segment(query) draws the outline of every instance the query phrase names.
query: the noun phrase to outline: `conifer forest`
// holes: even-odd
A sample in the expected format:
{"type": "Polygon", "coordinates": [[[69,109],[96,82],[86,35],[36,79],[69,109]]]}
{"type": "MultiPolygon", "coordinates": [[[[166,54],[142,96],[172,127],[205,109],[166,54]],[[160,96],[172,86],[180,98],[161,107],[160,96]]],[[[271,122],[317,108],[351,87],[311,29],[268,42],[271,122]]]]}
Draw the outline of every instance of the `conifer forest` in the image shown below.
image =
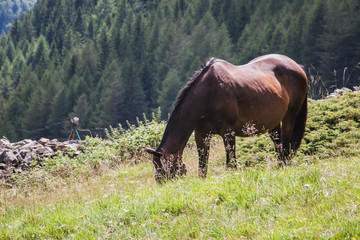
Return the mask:
{"type": "MultiPolygon", "coordinates": [[[[103,134],[100,129],[121,124],[126,127],[126,120],[133,122],[144,113],[149,116],[160,107],[162,118],[166,120],[178,93],[194,72],[211,57],[221,58],[238,65],[243,64],[258,56],[270,53],[278,53],[286,55],[303,65],[309,80],[309,98],[320,98],[337,88],[360,86],[360,0],[235,0],[51,0],[38,0],[33,8],[13,21],[10,29],[0,36],[0,136],[5,136],[13,141],[24,138],[66,138],[69,133],[67,119],[76,116],[80,118],[80,127],[93,130],[93,134],[103,134]]],[[[3,4],[0,15],[2,24],[5,18],[3,4]]]]}

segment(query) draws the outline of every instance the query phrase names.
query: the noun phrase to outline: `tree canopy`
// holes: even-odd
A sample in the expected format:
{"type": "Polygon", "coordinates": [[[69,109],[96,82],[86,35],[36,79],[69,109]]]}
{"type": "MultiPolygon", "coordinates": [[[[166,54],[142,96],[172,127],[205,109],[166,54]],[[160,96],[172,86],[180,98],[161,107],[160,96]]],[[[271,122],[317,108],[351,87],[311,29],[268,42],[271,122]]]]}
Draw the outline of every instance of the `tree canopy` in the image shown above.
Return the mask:
{"type": "Polygon", "coordinates": [[[17,31],[17,18],[19,17],[31,9],[32,9],[36,2],[36,0],[16,0],[18,1],[10,0],[0,0],[0,35],[4,34],[8,32],[11,26],[15,27],[14,28],[13,31],[17,31]]]}
{"type": "Polygon", "coordinates": [[[205,60],[211,57],[222,58],[235,64],[243,64],[260,55],[271,53],[279,53],[287,55],[303,65],[310,81],[310,97],[320,97],[337,87],[359,85],[360,71],[360,2],[356,0],[250,0],[207,0],[38,0],[36,6],[26,14],[14,21],[9,33],[0,37],[0,134],[15,140],[25,137],[38,138],[42,136],[58,138],[67,136],[62,129],[45,127],[76,115],[80,117],[81,126],[88,128],[101,128],[132,121],[144,113],[149,114],[160,106],[165,120],[180,89],[205,60]]]}

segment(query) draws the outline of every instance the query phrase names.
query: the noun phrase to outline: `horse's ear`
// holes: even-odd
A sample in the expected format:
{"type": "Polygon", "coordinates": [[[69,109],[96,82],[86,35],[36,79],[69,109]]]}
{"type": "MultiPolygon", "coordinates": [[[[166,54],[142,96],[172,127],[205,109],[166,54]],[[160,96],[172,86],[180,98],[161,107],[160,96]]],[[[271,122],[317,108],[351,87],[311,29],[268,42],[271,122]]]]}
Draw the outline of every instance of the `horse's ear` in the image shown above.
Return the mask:
{"type": "Polygon", "coordinates": [[[144,147],[145,151],[155,156],[160,157],[163,155],[159,152],[153,149],[148,147],[144,147]]]}

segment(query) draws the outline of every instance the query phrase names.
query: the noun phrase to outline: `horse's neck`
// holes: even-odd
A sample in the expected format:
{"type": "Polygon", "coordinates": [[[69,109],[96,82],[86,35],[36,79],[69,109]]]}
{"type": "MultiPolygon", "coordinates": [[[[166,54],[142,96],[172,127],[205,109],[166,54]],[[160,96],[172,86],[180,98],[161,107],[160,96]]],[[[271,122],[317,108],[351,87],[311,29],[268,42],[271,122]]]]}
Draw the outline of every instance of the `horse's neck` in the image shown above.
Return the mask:
{"type": "Polygon", "coordinates": [[[158,149],[168,153],[173,154],[177,153],[181,154],[190,136],[194,129],[196,120],[196,116],[190,115],[190,112],[182,111],[177,118],[170,119],[168,123],[161,143],[158,149]]]}
{"type": "Polygon", "coordinates": [[[201,72],[197,72],[181,91],[178,98],[174,108],[173,112],[172,112],[159,148],[162,147],[165,152],[172,154],[177,153],[181,154],[189,138],[195,127],[196,122],[197,122],[204,107],[204,104],[200,104],[199,102],[204,102],[198,100],[204,97],[203,95],[194,93],[195,89],[203,75],[208,69],[211,64],[212,63],[208,63],[206,69],[201,70],[201,72]]]}

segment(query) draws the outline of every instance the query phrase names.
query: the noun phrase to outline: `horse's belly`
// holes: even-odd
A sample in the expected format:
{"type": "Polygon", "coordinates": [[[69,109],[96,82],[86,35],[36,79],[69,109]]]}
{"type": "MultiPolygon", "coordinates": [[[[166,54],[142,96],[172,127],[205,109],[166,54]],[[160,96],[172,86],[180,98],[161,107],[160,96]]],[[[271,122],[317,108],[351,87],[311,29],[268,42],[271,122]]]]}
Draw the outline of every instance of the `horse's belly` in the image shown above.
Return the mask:
{"type": "Polygon", "coordinates": [[[207,105],[208,106],[206,114],[204,114],[204,118],[200,120],[199,128],[206,130],[213,133],[222,135],[230,131],[235,131],[236,136],[248,136],[261,134],[273,130],[283,119],[287,111],[289,100],[287,93],[274,79],[270,78],[267,82],[263,82],[253,86],[243,85],[239,86],[235,83],[230,87],[225,85],[217,89],[216,93],[213,95],[207,105]]]}
{"type": "Polygon", "coordinates": [[[235,131],[236,135],[242,137],[256,136],[257,135],[263,134],[272,130],[281,122],[281,119],[276,119],[273,121],[269,121],[265,122],[258,120],[248,119],[248,121],[240,121],[236,124],[235,131]]]}
{"type": "Polygon", "coordinates": [[[218,134],[223,135],[230,131],[234,131],[237,136],[244,137],[253,136],[265,133],[270,131],[274,129],[281,121],[286,113],[286,109],[284,104],[280,104],[276,108],[268,106],[258,106],[253,108],[252,106],[248,105],[241,108],[235,105],[231,106],[231,103],[229,107],[229,104],[224,111],[213,112],[202,119],[199,122],[197,129],[203,132],[210,132],[214,134],[218,134]]]}
{"type": "Polygon", "coordinates": [[[266,100],[262,100],[241,104],[240,103],[236,112],[237,116],[236,127],[235,126],[237,136],[248,136],[261,134],[272,130],[279,124],[285,115],[287,110],[287,103],[279,98],[270,98],[266,100]]]}

